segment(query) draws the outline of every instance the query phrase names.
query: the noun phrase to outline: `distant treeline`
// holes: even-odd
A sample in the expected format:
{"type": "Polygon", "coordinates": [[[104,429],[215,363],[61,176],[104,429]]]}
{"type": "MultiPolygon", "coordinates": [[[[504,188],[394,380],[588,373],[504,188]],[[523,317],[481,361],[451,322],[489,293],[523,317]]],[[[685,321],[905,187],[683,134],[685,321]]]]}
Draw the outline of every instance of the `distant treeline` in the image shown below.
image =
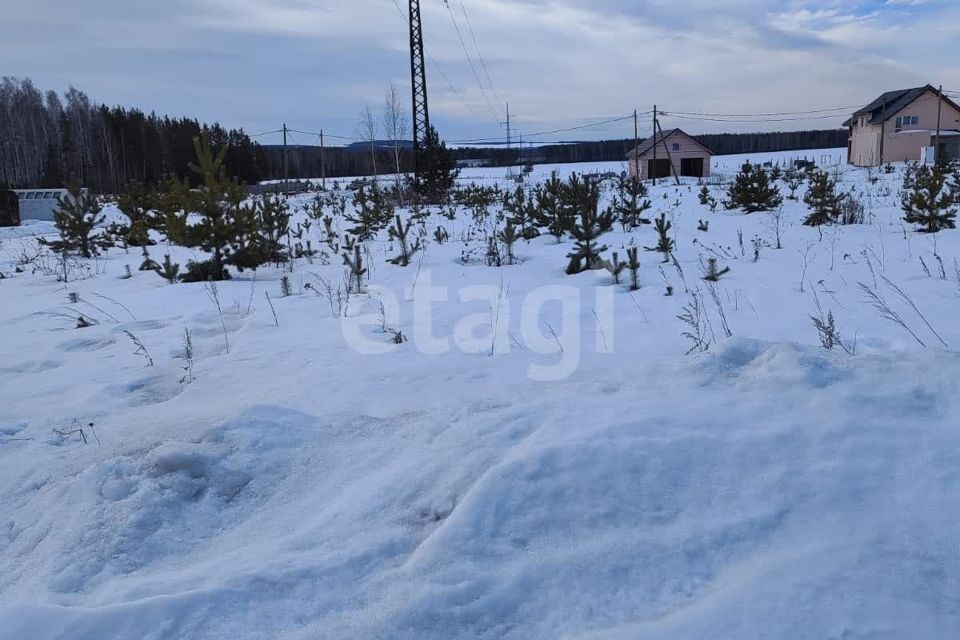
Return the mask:
{"type": "MultiPolygon", "coordinates": [[[[241,130],[227,130],[217,124],[207,125],[190,118],[172,118],[142,111],[94,104],[84,93],[71,87],[62,98],[55,91],[40,92],[29,79],[3,78],[0,82],[0,186],[21,187],[59,187],[72,181],[96,191],[118,192],[137,182],[153,185],[167,175],[192,176],[189,166],[194,159],[193,138],[206,131],[215,149],[228,146],[226,163],[232,175],[247,183],[284,178],[284,151],[280,145],[260,146],[241,130]]],[[[394,150],[379,142],[373,153],[362,142],[348,147],[328,147],[322,152],[318,146],[291,146],[287,148],[287,175],[291,178],[319,178],[323,172],[330,178],[365,175],[395,171],[394,150]]],[[[494,166],[525,162],[550,163],[618,161],[633,147],[634,139],[549,144],[521,150],[496,147],[450,149],[457,160],[482,160],[494,166]]],[[[846,129],[812,131],[694,135],[717,155],[842,147],[848,142],[846,129]]],[[[407,148],[399,150],[402,171],[412,171],[412,152],[407,148]]]]}
{"type": "MultiPolygon", "coordinates": [[[[461,148],[453,150],[458,159],[483,159],[494,165],[505,165],[530,159],[537,163],[555,163],[621,161],[636,143],[632,138],[591,142],[575,142],[529,148],[520,153],[502,148],[461,148]]],[[[848,132],[844,129],[786,132],[701,134],[691,136],[717,155],[739,154],[846,147],[848,132]]]]}
{"type": "Polygon", "coordinates": [[[227,162],[232,174],[245,181],[257,181],[264,175],[263,158],[260,148],[241,131],[227,130],[216,124],[208,126],[187,118],[172,118],[130,109],[95,104],[81,91],[71,87],[62,98],[54,91],[42,93],[29,80],[5,77],[0,82],[0,186],[23,187],[60,187],[69,182],[75,182],[97,191],[121,191],[134,182],[153,184],[166,175],[184,176],[190,173],[189,164],[194,158],[193,138],[206,131],[216,149],[228,146],[227,162]]]}
{"type": "MultiPolygon", "coordinates": [[[[548,145],[519,150],[500,147],[461,147],[450,149],[457,160],[483,160],[487,165],[504,166],[531,161],[537,163],[563,163],[621,161],[634,144],[634,139],[621,139],[548,145]]],[[[843,129],[788,132],[705,134],[692,136],[718,155],[755,153],[844,147],[847,143],[847,131],[843,129]]],[[[327,177],[366,175],[373,173],[373,160],[369,149],[364,150],[361,144],[355,144],[348,148],[340,147],[328,148],[324,151],[327,177]]],[[[289,177],[319,177],[322,170],[320,147],[307,146],[292,147],[287,148],[289,177]]],[[[283,178],[283,150],[281,146],[264,146],[266,170],[270,178],[283,178]]],[[[379,147],[375,150],[377,167],[381,173],[392,172],[393,163],[392,150],[379,147]]],[[[409,151],[401,149],[401,166],[405,172],[412,170],[409,151]]]]}

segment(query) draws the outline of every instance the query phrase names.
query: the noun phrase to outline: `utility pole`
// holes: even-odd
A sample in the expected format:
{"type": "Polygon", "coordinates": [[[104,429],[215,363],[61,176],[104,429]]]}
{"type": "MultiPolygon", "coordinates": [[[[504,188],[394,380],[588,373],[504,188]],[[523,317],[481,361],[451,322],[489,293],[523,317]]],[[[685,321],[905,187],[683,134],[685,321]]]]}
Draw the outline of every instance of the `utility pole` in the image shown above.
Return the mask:
{"type": "Polygon", "coordinates": [[[430,128],[427,93],[426,70],[420,6],[419,0],[409,0],[409,26],[411,69],[412,107],[413,114],[412,121],[412,128],[414,163],[414,178],[416,184],[419,179],[419,157],[424,139],[430,128]]]}
{"type": "Polygon", "coordinates": [[[886,118],[886,99],[884,94],[882,98],[882,115],[879,150],[880,156],[880,165],[884,165],[884,144],[885,140],[886,118]]]}
{"type": "Polygon", "coordinates": [[[506,141],[507,157],[509,162],[508,167],[508,176],[512,177],[512,170],[513,162],[511,157],[512,145],[512,139],[511,122],[509,106],[509,101],[506,104],[506,119],[505,123],[501,122],[501,124],[506,124],[506,141]]]}
{"type": "Polygon", "coordinates": [[[657,106],[654,104],[653,111],[653,127],[652,131],[653,149],[653,166],[652,175],[653,185],[656,186],[657,164],[657,138],[656,140],[657,132],[657,106]]]}
{"type": "Polygon", "coordinates": [[[634,175],[639,181],[639,156],[636,154],[639,147],[639,133],[638,114],[636,108],[633,113],[634,123],[634,168],[634,175]]]}
{"type": "Polygon", "coordinates": [[[289,191],[288,180],[288,163],[287,140],[288,127],[284,122],[283,127],[283,154],[282,158],[283,162],[284,190],[285,194],[289,191]]]}
{"type": "Polygon", "coordinates": [[[935,164],[939,162],[940,146],[941,115],[942,111],[942,84],[938,88],[938,98],[937,121],[937,127],[935,139],[934,158],[935,164]]]}
{"type": "Polygon", "coordinates": [[[324,134],[323,130],[321,128],[320,135],[320,155],[321,165],[322,187],[323,190],[326,190],[326,176],[325,157],[324,134]]]}
{"type": "MultiPolygon", "coordinates": [[[[658,122],[657,127],[660,134],[660,140],[663,142],[671,170],[675,178],[678,187],[681,183],[677,169],[675,165],[668,145],[666,143],[664,134],[658,122]]],[[[656,141],[656,130],[654,133],[656,141]]]]}

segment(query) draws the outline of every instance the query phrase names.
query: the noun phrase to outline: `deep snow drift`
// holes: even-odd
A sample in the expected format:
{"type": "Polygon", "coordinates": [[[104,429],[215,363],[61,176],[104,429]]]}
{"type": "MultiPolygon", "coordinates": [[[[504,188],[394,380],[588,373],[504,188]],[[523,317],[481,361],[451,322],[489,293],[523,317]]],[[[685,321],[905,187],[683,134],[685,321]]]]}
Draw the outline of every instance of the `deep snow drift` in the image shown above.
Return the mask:
{"type": "MultiPolygon", "coordinates": [[[[865,172],[844,168],[843,187],[863,191],[871,224],[818,231],[798,226],[803,204],[786,202],[783,250],[764,246],[759,261],[740,253],[737,236],[770,238],[770,214],[711,213],[697,202],[697,185],[662,185],[653,193],[654,213],[672,212],[680,262],[692,290],[699,281],[699,255],[721,254],[733,270],[718,283],[732,338],[724,338],[717,309],[705,297],[716,337],[708,353],[689,357],[678,316],[689,299],[677,270],[644,253],[640,291],[631,294],[600,272],[564,276],[564,245],[543,237],[517,247],[524,263],[498,268],[459,264],[462,243],[431,244],[420,267],[385,265],[389,242],[376,243],[371,282],[384,288],[354,300],[347,324],[332,317],[327,301],[303,286],[319,274],[339,279],[340,264],[296,264],[293,296],[280,298],[277,269],[222,283],[223,326],[202,285],[169,285],[152,273],[118,278],[139,256],[115,249],[84,278],[64,284],[41,272],[12,274],[24,235],[51,232],[47,224],[2,231],[0,304],[0,638],[720,638],[835,639],[950,638],[960,635],[960,432],[959,359],[882,280],[900,285],[948,345],[960,344],[955,283],[934,266],[960,257],[960,231],[922,238],[900,225],[896,202],[899,174],[870,183],[865,172]],[[813,291],[859,353],[822,350],[808,316],[815,311],[813,291]],[[874,286],[924,340],[927,349],[864,302],[858,282],[874,286]],[[450,288],[429,313],[431,336],[449,344],[428,355],[418,302],[430,283],[450,288]],[[388,322],[411,338],[398,346],[377,330],[376,300],[391,299],[388,322]],[[181,334],[189,326],[196,348],[195,381],[184,383],[181,334]],[[60,313],[87,313],[101,323],[79,330],[60,313]],[[147,367],[126,332],[141,339],[156,364],[147,367]],[[541,315],[533,336],[523,313],[532,308],[541,315]],[[264,292],[272,296],[280,327],[276,326],[264,292]],[[711,220],[708,233],[695,231],[700,218],[711,220]],[[490,288],[498,307],[494,336],[490,288]],[[376,344],[383,353],[357,353],[376,344]]],[[[611,249],[653,242],[650,228],[604,236],[611,249]]],[[[455,223],[436,217],[457,239],[465,215],[455,223]]],[[[190,252],[170,249],[181,262],[190,252]]]]}

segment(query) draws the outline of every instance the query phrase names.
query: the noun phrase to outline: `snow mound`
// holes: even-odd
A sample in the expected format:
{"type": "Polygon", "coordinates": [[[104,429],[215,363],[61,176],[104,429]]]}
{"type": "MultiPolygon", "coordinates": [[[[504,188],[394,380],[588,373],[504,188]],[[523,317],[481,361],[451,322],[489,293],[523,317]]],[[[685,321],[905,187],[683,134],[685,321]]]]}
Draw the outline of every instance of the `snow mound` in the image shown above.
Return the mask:
{"type": "Polygon", "coordinates": [[[955,394],[960,357],[945,352],[849,358],[787,344],[734,339],[691,361],[608,370],[596,377],[528,388],[523,395],[455,403],[440,399],[428,410],[376,417],[344,413],[312,414],[260,404],[192,439],[132,441],[97,458],[37,443],[26,444],[43,463],[2,488],[4,530],[0,532],[0,637],[7,638],[580,638],[946,638],[960,631],[960,557],[954,536],[960,525],[955,496],[960,488],[960,408],[955,394]]]}

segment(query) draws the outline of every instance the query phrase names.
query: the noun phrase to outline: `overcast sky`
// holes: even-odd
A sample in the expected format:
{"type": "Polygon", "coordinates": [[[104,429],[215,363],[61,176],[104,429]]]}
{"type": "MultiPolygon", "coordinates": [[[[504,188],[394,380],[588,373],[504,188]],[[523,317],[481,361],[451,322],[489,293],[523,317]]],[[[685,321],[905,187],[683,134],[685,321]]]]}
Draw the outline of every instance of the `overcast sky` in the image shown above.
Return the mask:
{"type": "MultiPolygon", "coordinates": [[[[528,134],[609,119],[657,105],[667,112],[745,114],[826,109],[864,104],[884,90],[932,83],[960,91],[960,0],[448,0],[421,0],[426,46],[436,64],[428,63],[431,118],[447,140],[502,136],[503,103],[509,101],[517,129],[528,134]],[[455,21],[473,61],[473,70],[458,38],[455,21]]],[[[241,126],[251,134],[278,128],[285,120],[292,128],[356,136],[359,109],[366,103],[379,110],[391,81],[409,102],[409,62],[404,0],[273,0],[0,0],[0,74],[32,78],[39,88],[63,91],[71,84],[87,92],[93,100],[241,126]]],[[[841,117],[802,121],[743,123],[685,120],[665,116],[663,126],[680,126],[691,132],[824,128],[839,125],[841,117]]],[[[631,137],[632,121],[537,138],[543,140],[631,137]]],[[[293,142],[314,142],[297,134],[293,142]]]]}

